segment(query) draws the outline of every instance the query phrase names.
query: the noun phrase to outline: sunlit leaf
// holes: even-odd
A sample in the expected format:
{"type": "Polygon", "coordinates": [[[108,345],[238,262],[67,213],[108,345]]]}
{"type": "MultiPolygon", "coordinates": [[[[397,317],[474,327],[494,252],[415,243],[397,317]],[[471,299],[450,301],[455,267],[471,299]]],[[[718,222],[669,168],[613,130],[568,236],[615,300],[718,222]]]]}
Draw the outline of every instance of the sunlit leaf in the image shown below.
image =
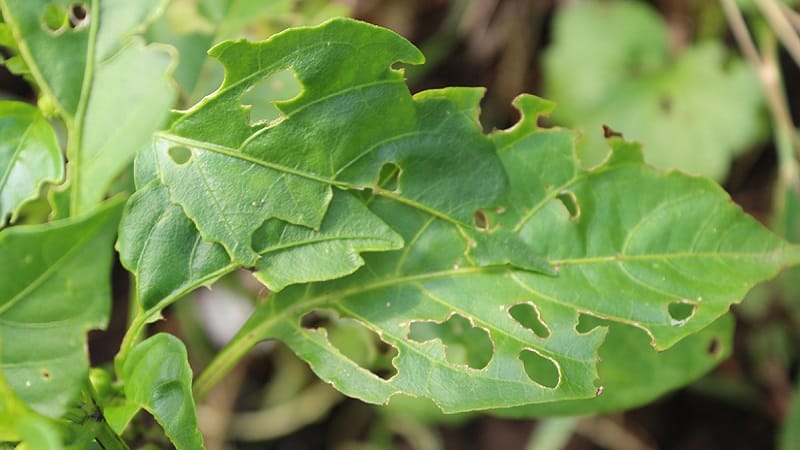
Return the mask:
{"type": "Polygon", "coordinates": [[[49,417],[59,417],[83,385],[88,373],[88,357],[86,353],[86,331],[106,326],[110,308],[110,272],[113,240],[123,205],[116,199],[94,213],[41,225],[11,227],[0,232],[0,310],[0,369],[15,392],[34,410],[49,417]]]}

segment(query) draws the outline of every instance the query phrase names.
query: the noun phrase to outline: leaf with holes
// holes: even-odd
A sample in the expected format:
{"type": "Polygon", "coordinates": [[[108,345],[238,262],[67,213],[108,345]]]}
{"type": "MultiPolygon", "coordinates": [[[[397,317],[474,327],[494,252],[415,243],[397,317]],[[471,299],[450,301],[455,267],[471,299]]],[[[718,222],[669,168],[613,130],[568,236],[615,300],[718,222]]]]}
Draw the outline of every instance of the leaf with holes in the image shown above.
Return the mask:
{"type": "Polygon", "coordinates": [[[609,326],[608,337],[599,350],[598,372],[603,388],[602,394],[594,398],[542,404],[532,404],[505,410],[497,410],[492,413],[500,416],[521,418],[592,414],[625,410],[647,404],[667,392],[687,385],[708,372],[730,355],[732,348],[733,317],[727,314],[699,332],[690,335],[665,351],[659,352],[653,350],[646,333],[634,327],[584,316],[577,329],[584,330],[586,326],[609,326]]]}
{"type": "Polygon", "coordinates": [[[41,185],[46,182],[59,182],[63,176],[64,167],[55,131],[36,108],[22,102],[2,101],[0,105],[0,169],[0,229],[4,226],[7,220],[14,221],[19,207],[26,201],[37,197],[41,185]]]}
{"type": "MultiPolygon", "coordinates": [[[[218,360],[227,360],[264,338],[282,339],[319,374],[346,394],[374,403],[386,402],[395,392],[431,398],[446,412],[591,398],[602,391],[603,379],[598,379],[597,360],[607,329],[578,330],[580,315],[588,315],[639,328],[656,349],[666,349],[713,323],[755,283],[775,275],[783,265],[799,262],[800,250],[775,237],[731,203],[725,193],[713,182],[674,173],[661,174],[643,165],[638,147],[612,138],[613,155],[602,166],[590,171],[581,170],[574,152],[574,133],[562,129],[543,130],[536,127],[537,117],[553,108],[551,103],[527,95],[516,100],[524,119],[510,130],[493,134],[493,140],[512,182],[508,208],[483,211],[476,223],[484,238],[495,250],[475,252],[477,241],[459,225],[385,197],[373,198],[369,207],[402,235],[407,244],[403,250],[370,255],[364,268],[345,279],[283,291],[261,305],[218,360]],[[387,378],[350,358],[331,342],[326,326],[315,326],[308,316],[324,314],[355,321],[375,333],[382,346],[398,353],[392,360],[396,374],[387,378]],[[537,254],[545,255],[556,271],[555,276],[521,269],[515,265],[481,265],[479,259],[489,253],[498,262],[510,236],[537,254]]],[[[640,399],[665,390],[663,382],[642,393],[640,399]]],[[[208,378],[203,377],[198,381],[201,391],[208,378]]]]}
{"type": "Polygon", "coordinates": [[[108,319],[110,304],[109,282],[112,252],[111,247],[122,207],[121,201],[113,200],[94,213],[41,225],[11,227],[0,232],[0,310],[0,369],[15,392],[34,410],[49,417],[59,417],[83,385],[88,371],[85,334],[88,330],[104,327],[108,319]]]}
{"type": "Polygon", "coordinates": [[[124,405],[110,405],[105,409],[110,422],[118,428],[123,428],[139,408],[147,410],[164,429],[167,435],[177,449],[203,449],[203,439],[198,427],[194,401],[191,391],[192,372],[188,362],[186,350],[182,342],[172,335],[161,333],[144,340],[136,346],[122,367],[121,375],[126,381],[124,387],[126,401],[124,405]]]}
{"type": "Polygon", "coordinates": [[[226,77],[219,89],[192,108],[177,115],[168,131],[158,133],[153,150],[159,180],[168,188],[170,201],[181,206],[205,240],[221,244],[234,262],[247,267],[255,266],[261,257],[254,247],[254,233],[271,218],[318,231],[334,197],[332,188],[355,189],[374,188],[383,195],[467,224],[476,210],[501,203],[507,183],[501,165],[476,119],[481,90],[457,88],[423,92],[411,97],[400,70],[390,67],[397,63],[421,63],[422,55],[408,41],[385,29],[347,19],[335,19],[317,27],[290,29],[258,44],[242,41],[220,43],[209,52],[225,66],[226,77]],[[291,70],[302,86],[302,92],[292,99],[276,103],[282,117],[268,123],[251,120],[241,97],[258,82],[291,70]],[[397,188],[384,190],[379,183],[389,183],[397,188]]]}
{"type": "Polygon", "coordinates": [[[32,411],[13,390],[6,381],[1,370],[0,372],[0,442],[22,442],[30,448],[45,450],[58,450],[62,448],[58,433],[53,425],[48,420],[32,411]]]}
{"type": "Polygon", "coordinates": [[[66,0],[1,0],[0,5],[4,20],[18,38],[19,52],[29,68],[42,97],[39,104],[48,104],[65,120],[70,136],[67,155],[70,165],[69,182],[72,188],[69,194],[70,209],[76,213],[90,210],[101,201],[111,183],[130,162],[138,150],[150,142],[151,134],[163,124],[175,99],[175,90],[170,81],[172,55],[167,48],[147,45],[135,34],[160,13],[167,0],[151,0],[131,2],[120,0],[88,0],[81,2],[66,0]]]}
{"type": "Polygon", "coordinates": [[[600,131],[603,123],[622,133],[628,138],[642,142],[646,161],[661,168],[675,168],[721,181],[725,179],[732,158],[751,147],[763,133],[759,114],[762,98],[755,74],[739,59],[728,57],[721,43],[713,41],[690,46],[670,56],[668,29],[662,18],[649,5],[628,1],[576,3],[561,9],[554,23],[554,41],[544,60],[546,95],[560,105],[554,117],[557,122],[579,128],[583,135],[580,150],[583,158],[592,165],[600,161],[607,150],[600,131]]]}

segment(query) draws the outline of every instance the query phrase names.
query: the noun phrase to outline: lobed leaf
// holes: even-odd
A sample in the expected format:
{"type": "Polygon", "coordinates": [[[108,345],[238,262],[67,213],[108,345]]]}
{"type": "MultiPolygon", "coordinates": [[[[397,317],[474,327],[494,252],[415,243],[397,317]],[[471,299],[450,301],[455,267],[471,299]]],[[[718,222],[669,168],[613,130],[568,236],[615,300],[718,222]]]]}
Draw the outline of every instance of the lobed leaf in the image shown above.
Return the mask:
{"type": "Polygon", "coordinates": [[[467,224],[477,208],[498,204],[502,199],[506,183],[503,171],[476,119],[480,91],[472,89],[451,89],[425,92],[411,97],[400,71],[389,67],[398,62],[420,63],[423,56],[410,43],[388,30],[346,19],[335,19],[317,27],[290,29],[258,44],[241,41],[220,43],[209,52],[225,66],[226,76],[222,86],[196,106],[176,116],[169,131],[158,134],[154,149],[159,179],[169,188],[170,200],[180,205],[206,240],[220,243],[237,264],[252,267],[261,258],[253,247],[253,234],[270,218],[318,230],[333,198],[332,186],[349,189],[375,188],[384,167],[396,169],[397,188],[383,193],[467,224]],[[255,83],[288,69],[295,74],[303,89],[296,98],[276,104],[283,116],[270,123],[251,123],[240,99],[255,83]],[[436,151],[443,146],[460,150],[451,152],[436,151]],[[480,177],[480,186],[471,181],[480,177]]]}
{"type": "Polygon", "coordinates": [[[47,182],[57,183],[63,178],[64,167],[56,133],[37,108],[24,103],[11,101],[1,101],[0,106],[0,178],[0,229],[4,226],[7,220],[14,221],[21,205],[27,201],[37,197],[41,186],[47,182]]]}
{"type": "Polygon", "coordinates": [[[40,225],[11,227],[0,232],[0,314],[0,370],[6,377],[11,387],[33,410],[50,417],[59,417],[78,392],[86,379],[88,371],[85,334],[88,330],[105,327],[108,319],[110,306],[109,277],[112,253],[110,249],[122,208],[121,201],[111,201],[93,213],[40,225]]]}
{"type": "Polygon", "coordinates": [[[140,408],[147,410],[163,428],[176,449],[203,449],[203,440],[197,424],[197,416],[191,390],[192,371],[189,366],[185,347],[179,339],[169,334],[159,333],[139,343],[133,350],[122,367],[122,375],[126,381],[124,387],[126,404],[109,407],[106,412],[112,417],[125,416],[129,420],[133,413],[140,408]]]}
{"type": "MultiPolygon", "coordinates": [[[[223,360],[264,338],[282,339],[323,378],[348,395],[373,403],[385,403],[395,392],[431,398],[446,412],[593,398],[603,390],[605,381],[597,375],[597,358],[607,329],[578,330],[580,319],[587,315],[643,329],[656,349],[666,349],[711,325],[756,283],[775,275],[783,265],[797,263],[798,249],[775,237],[731,202],[715,183],[675,172],[659,173],[643,164],[639,147],[613,138],[611,155],[603,165],[591,170],[582,170],[574,153],[574,133],[559,129],[537,129],[537,116],[552,109],[552,103],[524,95],[516,101],[524,117],[513,129],[492,136],[511,182],[509,206],[496,212],[485,211],[477,235],[458,225],[386,197],[373,198],[369,207],[402,235],[407,244],[403,250],[370,255],[363,269],[342,280],[284,290],[260,306],[219,360],[223,360]],[[358,321],[398,354],[392,359],[396,374],[386,379],[355,363],[327,339],[324,325],[312,325],[320,313],[358,321]],[[509,235],[532,253],[544,255],[557,272],[556,276],[521,269],[515,265],[483,265],[479,259],[507,251],[509,235]],[[480,364],[465,364],[448,353],[454,334],[471,333],[488,337],[489,346],[471,345],[467,349],[480,364]],[[495,249],[475,252],[480,242],[495,249]]],[[[674,385],[672,377],[642,389],[634,398],[650,398],[674,385]]],[[[710,367],[709,360],[692,361],[691,377],[710,367]]],[[[605,367],[613,387],[620,367],[605,367]]],[[[625,336],[633,331],[615,324],[609,331],[625,336]]],[[[701,337],[686,344],[696,357],[697,342],[708,343],[701,337]]],[[[609,401],[608,406],[637,401],[623,398],[609,401]]],[[[619,340],[611,340],[611,349],[621,345],[619,340]]],[[[602,403],[584,409],[603,408],[602,403]]]]}
{"type": "Polygon", "coordinates": [[[136,151],[150,142],[152,132],[162,125],[175,99],[175,90],[170,81],[172,56],[166,48],[145,45],[142,40],[134,35],[157,16],[166,4],[166,0],[151,0],[131,2],[120,0],[88,0],[81,2],[62,0],[3,0],[0,4],[4,20],[15,33],[20,52],[41,92],[40,104],[48,104],[64,118],[70,135],[67,156],[70,163],[69,184],[74,187],[69,200],[71,210],[84,213],[100,202],[114,178],[130,163],[136,151]]]}

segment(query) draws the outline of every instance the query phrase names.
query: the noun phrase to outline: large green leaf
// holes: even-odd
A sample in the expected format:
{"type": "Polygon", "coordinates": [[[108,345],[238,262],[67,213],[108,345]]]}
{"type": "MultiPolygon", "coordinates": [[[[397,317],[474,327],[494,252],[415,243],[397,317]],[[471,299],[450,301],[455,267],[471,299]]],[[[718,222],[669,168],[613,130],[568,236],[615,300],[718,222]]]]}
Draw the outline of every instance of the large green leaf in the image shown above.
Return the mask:
{"type": "Polygon", "coordinates": [[[136,151],[149,142],[153,131],[162,125],[176,96],[169,80],[173,56],[165,49],[146,44],[134,34],[161,12],[167,0],[151,0],[131,2],[120,0],[96,0],[81,2],[62,0],[3,0],[0,4],[5,22],[13,29],[21,54],[27,64],[43,98],[40,104],[50,104],[66,121],[69,133],[67,157],[70,163],[69,182],[71,186],[70,207],[75,214],[93,208],[103,197],[114,178],[130,163],[136,151]]]}
{"type": "Polygon", "coordinates": [[[192,372],[188,362],[186,350],[182,342],[172,335],[161,333],[147,339],[136,346],[123,365],[121,374],[126,380],[124,387],[126,404],[108,407],[106,413],[114,426],[121,427],[122,423],[114,423],[117,416],[124,417],[123,422],[129,420],[133,413],[141,407],[149,412],[164,429],[169,438],[178,450],[186,449],[191,450],[203,448],[203,439],[198,427],[195,406],[191,391],[192,372]]]}
{"type": "MultiPolygon", "coordinates": [[[[798,262],[799,252],[741,212],[715,183],[674,172],[660,173],[643,165],[638,147],[613,138],[613,154],[600,168],[582,171],[573,150],[574,133],[560,129],[544,130],[536,128],[537,115],[552,109],[551,103],[525,95],[516,101],[524,119],[509,131],[496,133],[493,138],[511,180],[510,206],[498,212],[484,211],[483,238],[477,240],[453,223],[381,196],[369,203],[372,210],[404,236],[407,245],[403,250],[370,255],[364,268],[352,276],[336,281],[285,290],[263,303],[218,360],[222,365],[260,339],[281,338],[322,377],[345,393],[375,403],[385,402],[396,392],[432,398],[446,412],[591,398],[604,383],[597,379],[597,352],[607,331],[600,327],[584,333],[575,329],[582,314],[642,328],[655,348],[664,350],[713,323],[755,283],[775,275],[783,265],[798,262]],[[359,322],[399,353],[392,361],[397,374],[385,380],[366,370],[333,346],[310,318],[332,314],[359,322]],[[474,255],[482,240],[494,252],[509,251],[505,239],[511,237],[534,252],[545,255],[558,274],[554,276],[518,269],[507,265],[481,266],[474,255]],[[453,357],[448,348],[466,345],[467,358],[453,357]]],[[[206,375],[197,382],[201,391],[210,379],[206,375]]],[[[653,386],[653,392],[663,392],[664,384],[653,386]]]]}
{"type": "Polygon", "coordinates": [[[0,232],[0,310],[0,368],[15,392],[35,411],[51,417],[59,417],[84,384],[88,370],[85,335],[88,330],[105,327],[110,309],[109,284],[113,239],[122,208],[121,201],[111,201],[98,211],[73,218],[40,225],[11,227],[0,232]]]}
{"type": "Polygon", "coordinates": [[[488,140],[481,132],[477,119],[480,89],[452,89],[424,92],[411,97],[400,71],[390,67],[397,62],[421,63],[422,55],[410,43],[388,30],[346,19],[336,19],[317,27],[287,30],[261,43],[223,42],[209,52],[225,66],[226,76],[221,88],[194,107],[176,116],[169,131],[158,133],[155,148],[158,176],[169,189],[170,201],[179,204],[206,240],[220,243],[238,265],[254,266],[260,257],[253,245],[253,234],[270,218],[318,230],[333,198],[332,186],[351,189],[376,188],[382,170],[396,171],[396,188],[381,190],[381,194],[466,224],[478,208],[501,203],[507,180],[488,140]],[[294,73],[304,89],[296,98],[276,104],[283,115],[271,123],[251,122],[240,98],[256,83],[288,69],[294,73]],[[443,153],[440,148],[458,149],[443,153]]]}
{"type": "Polygon", "coordinates": [[[0,229],[4,226],[9,217],[13,223],[18,208],[26,201],[37,197],[41,185],[46,182],[59,182],[63,176],[64,166],[55,132],[36,107],[21,102],[3,101],[0,105],[0,229]]]}
{"type": "Polygon", "coordinates": [[[727,57],[721,43],[714,41],[691,46],[674,55],[670,55],[668,29],[662,18],[647,4],[629,1],[591,1],[573,4],[560,9],[554,23],[554,41],[544,60],[546,95],[560,105],[554,120],[577,128],[584,136],[579,150],[590,165],[600,161],[607,150],[602,138],[601,125],[607,124],[630,139],[642,142],[646,161],[660,168],[677,168],[695,174],[705,175],[720,181],[727,175],[731,159],[752,145],[762,132],[759,111],[762,100],[756,77],[742,61],[727,57]]]}

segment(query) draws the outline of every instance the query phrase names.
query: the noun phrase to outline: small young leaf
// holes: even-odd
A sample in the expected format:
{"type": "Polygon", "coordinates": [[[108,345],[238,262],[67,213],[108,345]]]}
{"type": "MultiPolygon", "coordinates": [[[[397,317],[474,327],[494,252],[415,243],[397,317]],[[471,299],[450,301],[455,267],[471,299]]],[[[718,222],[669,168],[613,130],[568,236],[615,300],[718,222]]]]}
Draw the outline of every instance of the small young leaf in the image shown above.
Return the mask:
{"type": "Polygon", "coordinates": [[[672,56],[669,51],[669,31],[662,18],[647,4],[629,1],[578,2],[560,9],[554,22],[554,42],[544,58],[546,95],[560,105],[553,120],[577,128],[584,136],[578,151],[589,166],[599,162],[607,151],[600,131],[601,125],[607,124],[627,138],[643,143],[646,161],[660,168],[674,168],[722,181],[727,174],[731,159],[750,147],[762,132],[759,116],[762,97],[755,74],[739,59],[726,57],[723,45],[715,41],[690,46],[672,56]]]}
{"type": "Polygon", "coordinates": [[[0,232],[0,310],[0,367],[14,391],[34,410],[49,417],[59,417],[83,385],[88,373],[88,363],[85,349],[86,331],[106,326],[110,309],[109,276],[112,255],[111,246],[122,208],[122,201],[113,200],[91,214],[41,225],[11,227],[0,232]]]}
{"type": "Polygon", "coordinates": [[[63,176],[64,166],[55,132],[36,107],[21,102],[3,101],[0,104],[0,135],[3,139],[0,143],[0,229],[4,226],[7,220],[14,221],[19,207],[26,201],[36,198],[41,185],[46,182],[59,182],[63,176]]]}
{"type": "Polygon", "coordinates": [[[192,372],[188,362],[186,350],[182,342],[174,336],[164,333],[160,333],[149,338],[137,345],[126,360],[122,368],[122,376],[126,379],[124,389],[127,404],[120,406],[109,407],[107,414],[115,416],[118,410],[124,410],[126,416],[132,405],[144,409],[150,413],[163,428],[177,450],[191,450],[203,448],[203,440],[197,424],[197,416],[191,390],[192,372]]]}

